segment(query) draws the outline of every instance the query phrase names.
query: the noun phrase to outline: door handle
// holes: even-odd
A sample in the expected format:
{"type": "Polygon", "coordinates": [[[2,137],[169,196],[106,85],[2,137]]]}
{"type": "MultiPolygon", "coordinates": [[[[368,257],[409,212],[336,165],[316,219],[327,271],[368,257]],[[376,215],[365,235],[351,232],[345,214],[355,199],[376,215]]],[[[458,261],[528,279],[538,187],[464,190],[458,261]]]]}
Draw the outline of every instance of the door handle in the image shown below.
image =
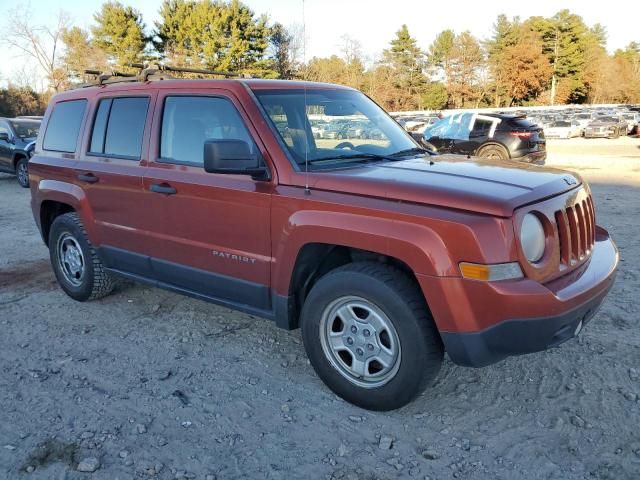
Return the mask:
{"type": "Polygon", "coordinates": [[[78,180],[88,183],[96,183],[100,180],[99,179],[98,177],[91,173],[86,173],[88,174],[81,174],[77,176],[78,180]]]}
{"type": "Polygon", "coordinates": [[[151,184],[150,187],[150,191],[155,193],[159,193],[168,195],[172,195],[177,193],[177,190],[169,185],[165,183],[161,184],[151,184]]]}

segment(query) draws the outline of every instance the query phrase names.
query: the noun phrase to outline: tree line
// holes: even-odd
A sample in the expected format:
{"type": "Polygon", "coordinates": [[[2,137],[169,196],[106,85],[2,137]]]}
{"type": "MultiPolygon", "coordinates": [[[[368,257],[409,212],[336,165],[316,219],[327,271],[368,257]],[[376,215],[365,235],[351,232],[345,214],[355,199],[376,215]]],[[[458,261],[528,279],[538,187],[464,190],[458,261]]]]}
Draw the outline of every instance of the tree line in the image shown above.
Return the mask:
{"type": "Polygon", "coordinates": [[[22,53],[44,72],[51,92],[61,91],[85,80],[85,69],[134,71],[128,64],[144,62],[163,62],[167,64],[245,73],[268,78],[297,78],[342,84],[361,89],[388,110],[401,110],[573,103],[640,103],[640,43],[633,42],[610,55],[606,48],[606,30],[599,24],[588,27],[580,16],[563,9],[552,17],[509,18],[499,14],[489,39],[478,39],[469,32],[441,31],[426,49],[422,49],[405,24],[398,30],[386,49],[373,59],[365,57],[360,42],[348,36],[341,37],[341,54],[321,58],[315,57],[306,62],[301,58],[303,35],[301,28],[271,23],[266,15],[257,15],[240,0],[162,0],[158,21],[148,28],[139,11],[118,1],[108,0],[94,15],[92,25],[86,29],[73,25],[63,12],[51,27],[32,26],[30,13],[25,9],[13,12],[7,28],[6,42],[22,53]]]}
{"type": "Polygon", "coordinates": [[[606,48],[606,30],[601,24],[587,26],[581,17],[565,9],[550,17],[508,18],[504,15],[497,16],[490,39],[478,39],[468,31],[458,32],[448,29],[440,32],[426,50],[421,50],[405,24],[398,31],[378,60],[366,68],[357,48],[349,48],[354,54],[313,59],[301,68],[309,79],[341,83],[359,88],[390,110],[498,107],[576,103],[640,103],[640,43],[634,42],[610,55],[606,48]]]}

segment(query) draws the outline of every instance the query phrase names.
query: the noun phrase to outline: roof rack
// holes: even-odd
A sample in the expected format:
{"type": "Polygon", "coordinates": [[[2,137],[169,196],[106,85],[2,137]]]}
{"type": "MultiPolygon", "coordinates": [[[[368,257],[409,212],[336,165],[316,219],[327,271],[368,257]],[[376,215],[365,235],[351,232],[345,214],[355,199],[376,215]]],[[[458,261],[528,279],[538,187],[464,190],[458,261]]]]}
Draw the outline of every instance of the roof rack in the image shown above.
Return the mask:
{"type": "Polygon", "coordinates": [[[88,75],[93,75],[97,78],[94,82],[90,82],[80,85],[81,88],[114,83],[156,81],[176,78],[166,72],[185,73],[190,73],[202,75],[207,75],[222,76],[226,78],[253,78],[250,74],[211,70],[185,67],[176,67],[160,64],[153,64],[131,63],[126,65],[131,68],[135,68],[140,70],[139,74],[121,72],[119,71],[104,72],[94,69],[88,69],[83,72],[88,75]]]}

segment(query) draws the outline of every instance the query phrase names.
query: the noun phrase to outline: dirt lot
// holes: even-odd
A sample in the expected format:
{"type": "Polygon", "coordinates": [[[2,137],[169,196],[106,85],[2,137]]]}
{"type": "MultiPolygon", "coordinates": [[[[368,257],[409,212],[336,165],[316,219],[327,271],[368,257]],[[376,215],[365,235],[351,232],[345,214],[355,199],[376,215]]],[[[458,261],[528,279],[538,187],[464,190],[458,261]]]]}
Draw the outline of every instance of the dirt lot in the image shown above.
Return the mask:
{"type": "Polygon", "coordinates": [[[326,478],[369,479],[401,478],[442,479],[640,479],[640,337],[638,330],[640,279],[640,143],[639,139],[550,142],[550,163],[580,169],[593,186],[600,224],[610,229],[621,250],[622,260],[617,283],[599,314],[577,339],[548,352],[510,359],[482,370],[460,368],[447,361],[433,389],[406,408],[390,413],[371,413],[352,406],[335,397],[316,377],[304,354],[299,332],[280,331],[272,323],[156,289],[127,283],[105,300],[82,304],[73,302],[58,289],[48,263],[48,252],[40,240],[29,209],[29,191],[20,188],[13,177],[1,176],[0,264],[0,479],[75,479],[190,478],[203,479],[265,478],[269,479],[326,478]],[[100,462],[93,474],[77,472],[79,462],[93,456],[100,462]]]}

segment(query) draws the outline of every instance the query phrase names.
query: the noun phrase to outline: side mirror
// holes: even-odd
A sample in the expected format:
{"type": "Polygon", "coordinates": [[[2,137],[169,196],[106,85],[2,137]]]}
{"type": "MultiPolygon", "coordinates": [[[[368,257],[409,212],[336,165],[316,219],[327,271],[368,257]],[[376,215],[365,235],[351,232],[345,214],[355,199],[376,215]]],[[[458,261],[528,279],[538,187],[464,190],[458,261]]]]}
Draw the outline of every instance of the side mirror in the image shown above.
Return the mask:
{"type": "Polygon", "coordinates": [[[209,173],[249,175],[256,179],[268,179],[268,171],[265,167],[260,165],[260,160],[256,154],[252,153],[248,142],[242,140],[228,139],[220,140],[207,140],[204,144],[204,170],[209,173]]]}
{"type": "Polygon", "coordinates": [[[9,134],[6,132],[0,132],[0,140],[3,141],[9,142],[9,134]]]}

